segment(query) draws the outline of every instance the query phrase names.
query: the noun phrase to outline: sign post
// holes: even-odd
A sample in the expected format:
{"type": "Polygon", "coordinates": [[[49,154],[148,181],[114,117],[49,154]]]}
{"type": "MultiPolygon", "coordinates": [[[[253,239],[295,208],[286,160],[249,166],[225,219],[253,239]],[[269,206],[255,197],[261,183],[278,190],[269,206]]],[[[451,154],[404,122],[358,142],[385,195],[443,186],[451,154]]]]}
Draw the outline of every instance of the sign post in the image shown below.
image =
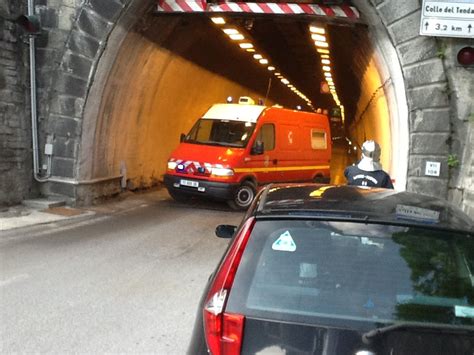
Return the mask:
{"type": "Polygon", "coordinates": [[[420,35],[442,37],[451,37],[474,38],[474,2],[470,0],[441,1],[437,0],[423,0],[420,25],[420,35]]]}

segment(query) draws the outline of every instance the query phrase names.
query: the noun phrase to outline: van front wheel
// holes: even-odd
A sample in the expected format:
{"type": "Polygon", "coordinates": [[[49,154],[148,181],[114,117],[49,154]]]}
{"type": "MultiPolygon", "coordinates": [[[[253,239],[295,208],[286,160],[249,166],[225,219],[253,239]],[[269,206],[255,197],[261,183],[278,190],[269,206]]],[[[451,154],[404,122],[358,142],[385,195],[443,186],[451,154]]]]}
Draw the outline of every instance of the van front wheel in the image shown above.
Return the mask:
{"type": "Polygon", "coordinates": [[[244,210],[248,208],[252,202],[256,194],[256,190],[255,185],[248,181],[245,181],[239,186],[235,192],[233,201],[229,199],[228,204],[232,209],[239,210],[244,210]]]}

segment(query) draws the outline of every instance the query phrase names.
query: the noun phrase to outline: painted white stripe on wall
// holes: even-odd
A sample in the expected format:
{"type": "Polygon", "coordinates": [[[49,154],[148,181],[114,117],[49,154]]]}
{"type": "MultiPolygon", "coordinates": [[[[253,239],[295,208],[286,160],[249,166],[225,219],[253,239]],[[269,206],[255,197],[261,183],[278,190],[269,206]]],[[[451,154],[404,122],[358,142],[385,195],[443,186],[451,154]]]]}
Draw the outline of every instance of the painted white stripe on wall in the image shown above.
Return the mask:
{"type": "Polygon", "coordinates": [[[255,13],[264,13],[263,9],[255,3],[248,3],[248,5],[251,11],[255,13]]]}
{"type": "Polygon", "coordinates": [[[172,1],[170,2],[168,2],[168,5],[174,10],[172,11],[180,12],[184,12],[183,10],[176,2],[172,1]]]}
{"type": "Polygon", "coordinates": [[[202,12],[203,10],[203,9],[200,2],[199,3],[197,2],[189,2],[187,3],[194,11],[198,12],[202,12]]]}
{"type": "Polygon", "coordinates": [[[315,13],[316,14],[325,16],[326,14],[324,12],[319,6],[315,5],[309,5],[315,13]]]}
{"type": "Polygon", "coordinates": [[[227,3],[227,5],[233,10],[231,11],[238,12],[243,12],[243,11],[239,6],[238,4],[234,3],[227,3]]]}
{"type": "Polygon", "coordinates": [[[279,4],[271,3],[267,3],[268,7],[272,10],[273,13],[280,14],[284,14],[284,11],[277,5],[279,4]]]}
{"type": "Polygon", "coordinates": [[[332,6],[332,10],[336,13],[334,14],[338,17],[347,17],[344,11],[339,7],[335,7],[337,6],[333,7],[332,6]]]}
{"type": "Polygon", "coordinates": [[[296,4],[290,3],[286,5],[288,5],[289,6],[293,13],[298,14],[305,13],[304,10],[301,8],[302,7],[296,4]]]}

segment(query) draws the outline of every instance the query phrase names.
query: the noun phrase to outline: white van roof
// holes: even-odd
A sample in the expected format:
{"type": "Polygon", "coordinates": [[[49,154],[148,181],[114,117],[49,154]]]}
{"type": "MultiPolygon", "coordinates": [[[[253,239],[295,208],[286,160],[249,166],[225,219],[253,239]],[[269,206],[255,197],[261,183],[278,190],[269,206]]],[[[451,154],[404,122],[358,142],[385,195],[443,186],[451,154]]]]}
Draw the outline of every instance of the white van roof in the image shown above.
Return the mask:
{"type": "Polygon", "coordinates": [[[214,104],[203,116],[203,118],[210,119],[219,119],[239,121],[256,123],[258,118],[266,106],[257,105],[235,104],[214,104]]]}

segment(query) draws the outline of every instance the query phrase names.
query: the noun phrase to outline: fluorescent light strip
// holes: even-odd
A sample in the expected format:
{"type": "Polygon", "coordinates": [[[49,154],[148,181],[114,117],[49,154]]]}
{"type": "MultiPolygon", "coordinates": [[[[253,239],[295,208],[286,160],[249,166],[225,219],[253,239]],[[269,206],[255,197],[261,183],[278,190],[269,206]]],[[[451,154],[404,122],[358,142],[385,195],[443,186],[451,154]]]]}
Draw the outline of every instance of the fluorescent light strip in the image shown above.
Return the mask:
{"type": "Polygon", "coordinates": [[[312,40],[317,41],[326,42],[326,37],[323,35],[316,34],[312,34],[311,37],[312,40]]]}
{"type": "Polygon", "coordinates": [[[324,28],[312,25],[312,26],[309,27],[310,31],[310,32],[318,34],[325,34],[325,30],[324,28]]]}
{"type": "Polygon", "coordinates": [[[232,40],[236,40],[236,41],[240,40],[244,40],[246,38],[241,34],[230,34],[229,36],[232,40]]]}
{"type": "Polygon", "coordinates": [[[218,24],[218,25],[225,24],[225,19],[221,17],[212,17],[211,19],[213,23],[218,24]]]}
{"type": "Polygon", "coordinates": [[[239,31],[233,28],[225,28],[224,27],[223,32],[227,34],[227,35],[240,34],[239,31]]]}
{"type": "Polygon", "coordinates": [[[254,48],[253,47],[253,45],[251,43],[245,42],[244,43],[240,43],[239,46],[244,49],[254,48]]]}

